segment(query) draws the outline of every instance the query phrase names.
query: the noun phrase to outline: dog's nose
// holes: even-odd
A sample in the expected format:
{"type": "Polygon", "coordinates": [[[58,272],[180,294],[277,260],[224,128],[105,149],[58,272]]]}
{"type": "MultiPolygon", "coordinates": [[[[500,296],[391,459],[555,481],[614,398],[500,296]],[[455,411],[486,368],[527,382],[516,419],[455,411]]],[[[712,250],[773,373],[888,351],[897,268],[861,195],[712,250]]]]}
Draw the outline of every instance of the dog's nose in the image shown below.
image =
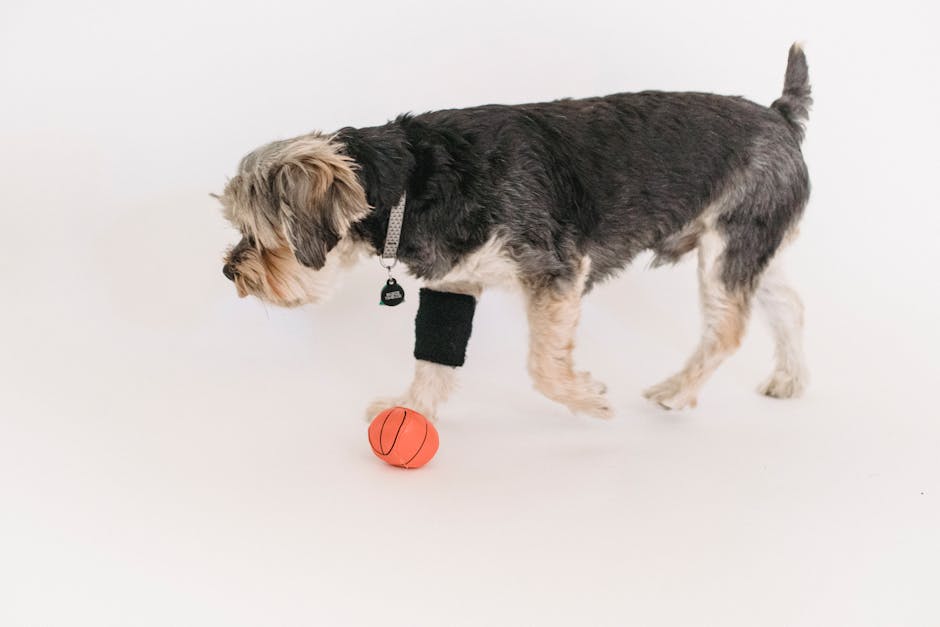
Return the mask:
{"type": "Polygon", "coordinates": [[[223,266],[223,275],[231,281],[234,281],[236,274],[234,266],[228,263],[223,266]]]}

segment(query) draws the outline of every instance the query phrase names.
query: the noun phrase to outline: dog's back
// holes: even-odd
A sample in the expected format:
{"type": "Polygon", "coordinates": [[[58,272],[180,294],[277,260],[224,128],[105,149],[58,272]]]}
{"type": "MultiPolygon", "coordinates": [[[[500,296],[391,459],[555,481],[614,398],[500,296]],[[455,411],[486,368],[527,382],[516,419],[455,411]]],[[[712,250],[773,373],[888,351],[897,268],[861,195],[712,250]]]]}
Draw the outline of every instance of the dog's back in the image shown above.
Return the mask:
{"type": "Polygon", "coordinates": [[[401,117],[397,121],[424,163],[411,197],[416,212],[447,213],[455,232],[474,233],[479,245],[499,230],[514,257],[531,265],[530,271],[562,276],[574,271],[576,259],[587,253],[592,259],[591,283],[621,268],[643,249],[656,250],[658,262],[671,262],[695,246],[705,220],[716,221],[732,243],[740,239],[748,243],[729,247],[728,283],[742,285],[755,280],[801,213],[809,194],[808,177],[799,146],[810,100],[805,58],[796,46],[790,52],[784,96],[768,108],[740,98],[700,93],[642,92],[523,105],[491,105],[401,117]],[[459,206],[446,206],[456,197],[459,206]]]}

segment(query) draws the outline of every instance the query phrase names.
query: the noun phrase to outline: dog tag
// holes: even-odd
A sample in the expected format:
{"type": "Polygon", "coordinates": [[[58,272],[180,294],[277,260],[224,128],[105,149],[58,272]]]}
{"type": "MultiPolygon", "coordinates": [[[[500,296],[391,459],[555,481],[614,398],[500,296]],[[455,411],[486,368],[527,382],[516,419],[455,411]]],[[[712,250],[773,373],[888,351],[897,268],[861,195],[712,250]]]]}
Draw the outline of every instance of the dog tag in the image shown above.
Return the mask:
{"type": "Polygon", "coordinates": [[[380,305],[391,306],[396,306],[404,302],[404,298],[405,294],[403,288],[397,283],[396,279],[389,277],[386,284],[381,291],[380,305]]]}

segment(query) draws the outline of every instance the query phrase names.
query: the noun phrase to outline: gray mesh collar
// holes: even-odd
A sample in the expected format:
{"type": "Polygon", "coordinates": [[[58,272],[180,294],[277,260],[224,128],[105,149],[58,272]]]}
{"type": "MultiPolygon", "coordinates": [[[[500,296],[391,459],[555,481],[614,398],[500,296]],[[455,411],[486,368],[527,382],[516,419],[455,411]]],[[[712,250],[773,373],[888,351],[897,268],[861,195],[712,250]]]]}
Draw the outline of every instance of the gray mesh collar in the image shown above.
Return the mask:
{"type": "Polygon", "coordinates": [[[390,269],[396,265],[406,199],[406,194],[403,193],[397,205],[391,209],[384,248],[381,256],[380,263],[386,268],[390,269]]]}

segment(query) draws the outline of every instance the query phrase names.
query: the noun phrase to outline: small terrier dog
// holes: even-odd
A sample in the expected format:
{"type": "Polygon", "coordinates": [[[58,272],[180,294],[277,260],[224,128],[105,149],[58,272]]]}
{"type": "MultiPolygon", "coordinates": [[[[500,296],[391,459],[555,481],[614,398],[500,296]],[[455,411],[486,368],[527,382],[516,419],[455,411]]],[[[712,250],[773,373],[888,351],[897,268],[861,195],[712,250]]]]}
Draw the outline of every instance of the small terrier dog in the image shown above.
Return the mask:
{"type": "MultiPolygon", "coordinates": [[[[486,287],[502,284],[518,285],[525,293],[530,329],[529,370],[537,390],[575,411],[598,417],[611,416],[604,385],[574,367],[572,355],[582,296],[646,249],[655,252],[654,265],[675,262],[696,248],[704,329],[698,346],[681,371],[643,392],[646,397],[668,410],[695,406],[701,386],[741,342],[752,305],[756,303],[769,320],[775,343],[775,366],[760,392],[778,398],[799,396],[808,381],[802,346],[803,307],[798,296],[781,275],[777,253],[794,236],[809,195],[809,178],[800,148],[811,99],[805,55],[797,44],[790,48],[782,96],[768,108],[741,98],[699,93],[643,92],[511,106],[492,105],[401,116],[380,127],[344,128],[329,136],[317,132],[268,144],[247,155],[220,197],[227,219],[242,233],[242,239],[226,254],[223,271],[242,297],[251,294],[271,303],[289,307],[323,300],[338,271],[362,255],[382,253],[392,208],[406,198],[398,260],[430,289],[479,296],[486,287]]],[[[402,404],[433,418],[455,385],[456,368],[418,359],[411,388],[401,397],[377,401],[368,411],[369,418],[382,408],[402,404]]]]}

